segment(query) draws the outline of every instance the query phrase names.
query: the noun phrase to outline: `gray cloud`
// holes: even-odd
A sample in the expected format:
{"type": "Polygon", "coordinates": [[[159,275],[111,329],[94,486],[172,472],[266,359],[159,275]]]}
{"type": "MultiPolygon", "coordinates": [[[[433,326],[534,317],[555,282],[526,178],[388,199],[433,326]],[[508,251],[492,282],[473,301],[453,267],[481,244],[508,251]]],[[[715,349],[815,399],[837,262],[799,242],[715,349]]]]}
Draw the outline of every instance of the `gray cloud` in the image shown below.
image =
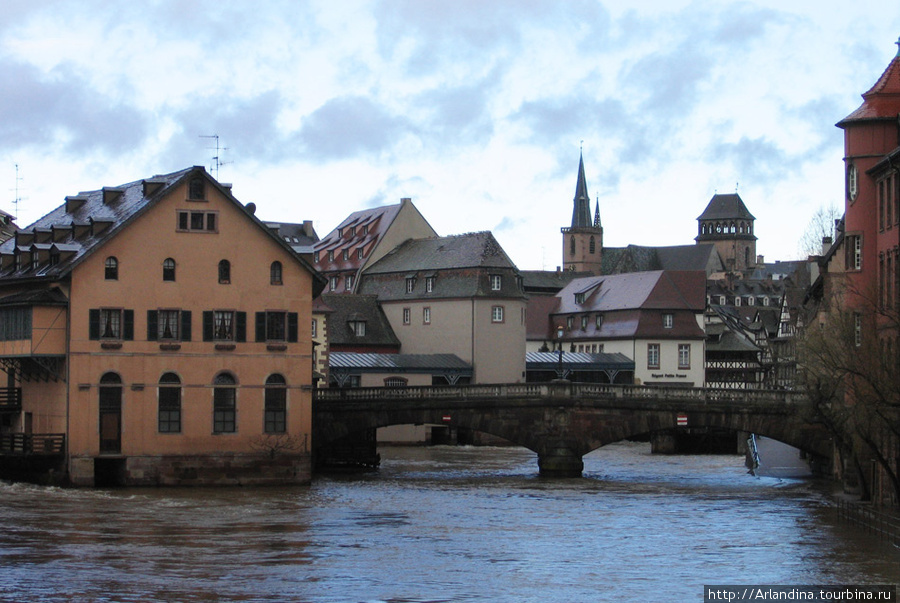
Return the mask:
{"type": "Polygon", "coordinates": [[[148,118],[134,108],[111,101],[108,95],[87,87],[84,79],[67,67],[59,67],[45,75],[32,66],[6,60],[0,62],[0,70],[8,84],[4,93],[0,98],[0,135],[6,148],[11,150],[42,145],[51,145],[69,152],[82,154],[95,152],[118,153],[127,151],[143,143],[148,130],[148,118]]]}
{"type": "Polygon", "coordinates": [[[707,159],[713,163],[731,162],[742,179],[760,185],[772,183],[784,177],[798,168],[801,161],[798,157],[790,156],[773,141],[763,138],[754,138],[742,137],[737,143],[718,143],[709,149],[707,159]]]}
{"type": "Polygon", "coordinates": [[[316,161],[324,161],[334,159],[344,159],[361,155],[376,155],[386,151],[412,130],[410,124],[404,119],[391,114],[383,107],[364,97],[358,96],[344,96],[330,100],[306,118],[298,135],[299,140],[305,146],[307,158],[316,161]]]}

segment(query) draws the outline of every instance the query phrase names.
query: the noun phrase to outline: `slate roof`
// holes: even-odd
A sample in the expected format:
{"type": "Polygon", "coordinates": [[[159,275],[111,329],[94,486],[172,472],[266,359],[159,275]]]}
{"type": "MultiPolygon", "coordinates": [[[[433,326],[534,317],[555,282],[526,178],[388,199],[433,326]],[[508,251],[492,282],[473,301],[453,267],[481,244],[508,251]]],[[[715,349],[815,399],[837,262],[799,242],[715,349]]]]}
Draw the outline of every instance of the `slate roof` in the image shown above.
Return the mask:
{"type": "Polygon", "coordinates": [[[420,270],[437,270],[490,267],[503,268],[515,268],[513,263],[493,236],[489,231],[420,239],[410,239],[401,244],[366,270],[366,274],[379,274],[420,270]]]}
{"type": "Polygon", "coordinates": [[[314,244],[320,240],[314,229],[311,222],[296,223],[274,222],[265,222],[266,226],[271,229],[297,252],[307,254],[312,253],[314,244]]]}
{"type": "Polygon", "coordinates": [[[754,216],[751,214],[738,194],[715,194],[711,199],[703,213],[696,219],[703,220],[737,219],[755,220],[754,216]]]}
{"type": "Polygon", "coordinates": [[[49,289],[39,289],[29,290],[0,298],[0,306],[62,305],[67,305],[68,300],[64,293],[57,287],[53,287],[49,289]]]}
{"type": "Polygon", "coordinates": [[[330,346],[390,346],[399,348],[401,344],[383,311],[379,305],[375,296],[367,295],[343,294],[322,294],[319,298],[331,312],[328,324],[328,337],[330,346]],[[366,333],[363,337],[355,335],[348,325],[348,321],[366,321],[366,333]]]}
{"type": "Polygon", "coordinates": [[[657,247],[630,245],[624,248],[603,247],[601,270],[603,274],[619,274],[660,270],[703,270],[708,274],[722,270],[723,266],[714,245],[710,242],[701,244],[657,247]]]}
{"type": "Polygon", "coordinates": [[[525,270],[519,272],[523,280],[523,288],[527,294],[543,295],[553,295],[563,288],[575,278],[580,278],[593,275],[589,272],[578,272],[565,270],[549,271],[525,270]]]}

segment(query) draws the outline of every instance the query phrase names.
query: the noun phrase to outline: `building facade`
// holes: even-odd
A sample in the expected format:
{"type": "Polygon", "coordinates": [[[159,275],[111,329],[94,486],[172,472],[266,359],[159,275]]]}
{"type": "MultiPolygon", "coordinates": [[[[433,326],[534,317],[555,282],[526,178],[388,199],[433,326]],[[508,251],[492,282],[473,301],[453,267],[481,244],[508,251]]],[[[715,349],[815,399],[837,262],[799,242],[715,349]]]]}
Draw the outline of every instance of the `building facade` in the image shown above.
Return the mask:
{"type": "Polygon", "coordinates": [[[188,484],[302,483],[310,480],[312,345],[310,331],[312,299],[325,284],[312,268],[200,166],[169,174],[67,197],[64,204],[0,247],[0,313],[19,319],[20,329],[0,336],[0,360],[11,388],[19,392],[21,405],[4,428],[11,432],[64,434],[64,479],[75,486],[108,483],[137,485],[188,484]]]}

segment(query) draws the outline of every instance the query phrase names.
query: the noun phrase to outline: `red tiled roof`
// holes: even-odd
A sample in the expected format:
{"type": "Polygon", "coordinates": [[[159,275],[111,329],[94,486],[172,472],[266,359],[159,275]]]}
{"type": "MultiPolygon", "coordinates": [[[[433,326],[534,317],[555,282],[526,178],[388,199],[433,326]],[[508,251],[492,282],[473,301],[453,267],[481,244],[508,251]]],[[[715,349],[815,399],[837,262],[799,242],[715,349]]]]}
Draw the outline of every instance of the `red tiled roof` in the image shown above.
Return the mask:
{"type": "Polygon", "coordinates": [[[837,124],[840,128],[845,122],[861,120],[885,118],[895,119],[900,111],[900,54],[892,60],[879,79],[872,88],[862,95],[864,100],[861,106],[837,124]]]}

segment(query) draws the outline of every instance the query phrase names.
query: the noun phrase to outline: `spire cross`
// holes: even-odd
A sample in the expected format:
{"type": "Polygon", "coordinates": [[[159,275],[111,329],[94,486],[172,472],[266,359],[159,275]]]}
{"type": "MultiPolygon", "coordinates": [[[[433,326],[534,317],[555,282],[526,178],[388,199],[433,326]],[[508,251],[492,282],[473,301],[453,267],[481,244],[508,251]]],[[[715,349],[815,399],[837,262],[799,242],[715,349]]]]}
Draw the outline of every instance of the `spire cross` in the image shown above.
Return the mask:
{"type": "Polygon", "coordinates": [[[898,51],[897,56],[900,57],[900,38],[898,38],[897,42],[894,43],[898,46],[898,51]]]}

